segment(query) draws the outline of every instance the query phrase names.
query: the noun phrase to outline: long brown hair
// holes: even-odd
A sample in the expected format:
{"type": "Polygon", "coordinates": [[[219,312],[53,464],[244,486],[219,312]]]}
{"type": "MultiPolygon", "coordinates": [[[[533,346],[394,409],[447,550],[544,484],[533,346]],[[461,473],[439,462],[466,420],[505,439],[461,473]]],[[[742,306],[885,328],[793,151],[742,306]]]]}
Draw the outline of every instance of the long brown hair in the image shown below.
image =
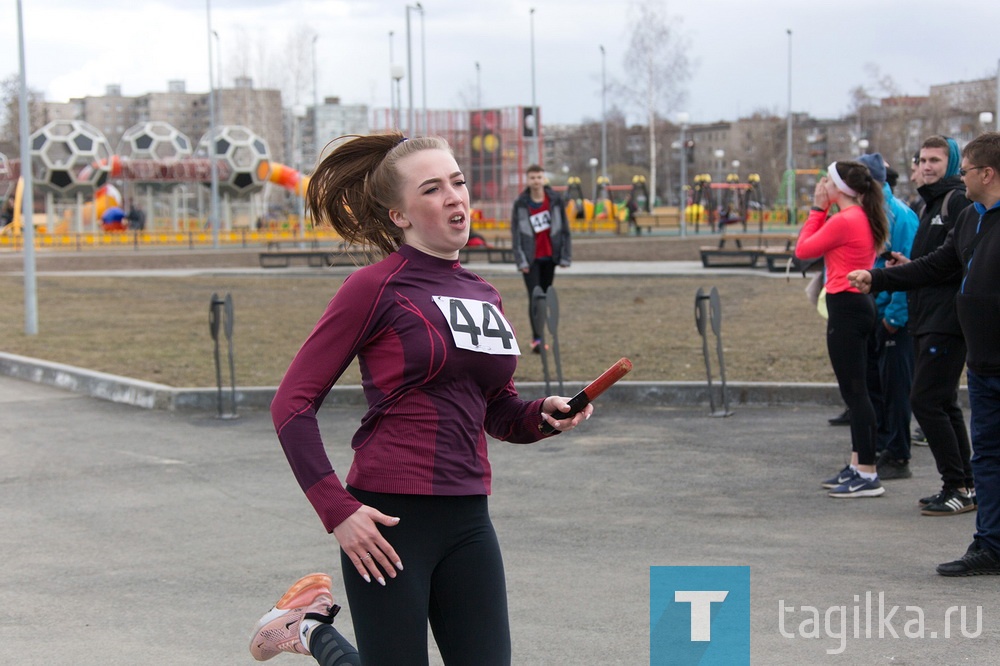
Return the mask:
{"type": "Polygon", "coordinates": [[[399,131],[380,134],[356,136],[336,148],[320,162],[310,180],[305,198],[318,224],[330,224],[348,244],[357,244],[366,249],[376,248],[386,255],[394,251],[403,243],[402,230],[393,223],[388,212],[401,204],[399,189],[402,179],[397,168],[400,160],[419,151],[435,149],[453,153],[447,141],[439,137],[423,137],[406,140],[399,131]]]}
{"type": "Polygon", "coordinates": [[[885,202],[881,184],[872,177],[868,167],[858,161],[836,161],[835,168],[846,185],[859,194],[860,204],[867,217],[873,236],[876,252],[881,252],[888,237],[888,221],[885,211],[885,202]]]}

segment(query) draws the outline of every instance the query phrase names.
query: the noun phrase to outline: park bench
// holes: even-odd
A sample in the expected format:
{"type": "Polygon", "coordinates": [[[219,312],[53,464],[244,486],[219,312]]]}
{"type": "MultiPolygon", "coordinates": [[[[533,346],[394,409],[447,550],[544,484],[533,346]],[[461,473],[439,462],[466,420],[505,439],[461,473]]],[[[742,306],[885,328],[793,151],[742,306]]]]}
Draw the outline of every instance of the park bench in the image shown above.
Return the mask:
{"type": "Polygon", "coordinates": [[[308,243],[309,248],[296,248],[282,249],[280,241],[272,241],[268,243],[268,249],[259,254],[259,263],[262,268],[288,268],[293,261],[304,261],[308,267],[319,268],[333,266],[353,266],[365,264],[367,258],[366,254],[359,249],[346,246],[342,243],[334,247],[322,247],[314,240],[308,243]]]}
{"type": "Polygon", "coordinates": [[[643,212],[636,212],[633,217],[638,233],[645,229],[647,233],[652,233],[652,229],[663,229],[680,230],[680,216],[678,207],[664,207],[655,210],[651,213],[643,212]]]}
{"type": "Polygon", "coordinates": [[[459,260],[463,263],[469,263],[477,259],[485,258],[488,263],[514,263],[514,252],[510,245],[510,239],[508,235],[501,236],[496,235],[491,238],[484,238],[486,244],[480,245],[467,245],[459,251],[459,260]]]}
{"type": "Polygon", "coordinates": [[[724,233],[720,236],[718,244],[714,246],[704,246],[700,248],[701,260],[704,267],[756,267],[761,257],[772,257],[766,260],[769,268],[780,265],[783,271],[784,265],[779,262],[785,261],[794,254],[794,247],[798,234],[778,233],[761,233],[724,233]]]}

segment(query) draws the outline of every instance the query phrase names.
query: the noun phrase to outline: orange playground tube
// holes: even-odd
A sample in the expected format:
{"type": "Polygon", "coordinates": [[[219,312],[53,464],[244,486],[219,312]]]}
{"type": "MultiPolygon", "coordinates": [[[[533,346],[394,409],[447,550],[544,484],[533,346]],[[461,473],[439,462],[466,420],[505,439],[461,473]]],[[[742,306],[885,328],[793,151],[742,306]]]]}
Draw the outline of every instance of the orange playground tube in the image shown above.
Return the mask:
{"type": "Polygon", "coordinates": [[[304,197],[309,181],[309,177],[302,174],[298,171],[288,166],[275,162],[262,161],[259,165],[257,171],[257,175],[260,180],[266,180],[279,185],[294,192],[298,195],[304,197]]]}

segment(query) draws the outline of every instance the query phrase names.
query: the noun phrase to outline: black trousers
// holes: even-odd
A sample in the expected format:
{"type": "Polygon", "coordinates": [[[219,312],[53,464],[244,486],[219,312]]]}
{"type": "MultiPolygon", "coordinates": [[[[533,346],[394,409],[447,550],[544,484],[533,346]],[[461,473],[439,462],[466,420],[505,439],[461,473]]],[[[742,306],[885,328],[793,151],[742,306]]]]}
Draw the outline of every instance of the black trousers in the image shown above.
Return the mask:
{"type": "Polygon", "coordinates": [[[877,448],[879,452],[885,450],[892,460],[909,460],[911,456],[911,437],[910,424],[912,412],[910,401],[910,394],[913,382],[914,353],[912,340],[906,327],[899,328],[895,333],[889,333],[880,320],[876,326],[876,339],[878,347],[878,368],[880,384],[877,389],[870,387],[872,401],[878,415],[878,433],[877,448]]]}
{"type": "Polygon", "coordinates": [[[505,578],[499,546],[489,514],[487,496],[427,496],[374,493],[347,488],[360,501],[401,520],[396,526],[379,528],[398,553],[405,569],[394,578],[386,578],[386,587],[362,580],[348,556],[341,550],[342,569],[361,662],[367,666],[425,666],[428,662],[427,627],[429,623],[444,663],[450,666],[510,666],[511,650],[505,578]]]}
{"type": "Polygon", "coordinates": [[[547,291],[554,279],[556,265],[552,258],[544,258],[540,259],[535,259],[531,264],[529,272],[523,274],[524,281],[528,292],[529,319],[532,327],[532,339],[537,340],[541,338],[541,332],[536,329],[535,323],[532,317],[532,295],[535,286],[539,286],[543,291],[547,291]]]}
{"type": "Polygon", "coordinates": [[[827,326],[827,344],[828,352],[842,398],[850,411],[852,451],[858,453],[858,462],[862,465],[875,465],[876,456],[877,420],[868,387],[877,382],[877,363],[873,362],[877,353],[877,345],[875,337],[876,311],[872,296],[853,292],[826,294],[826,302],[829,315],[827,326]]]}
{"type": "Polygon", "coordinates": [[[958,403],[958,389],[966,356],[966,344],[961,336],[925,334],[914,338],[916,351],[913,384],[910,397],[913,414],[924,433],[942,479],[944,488],[973,487],[970,440],[962,410],[958,403]]]}

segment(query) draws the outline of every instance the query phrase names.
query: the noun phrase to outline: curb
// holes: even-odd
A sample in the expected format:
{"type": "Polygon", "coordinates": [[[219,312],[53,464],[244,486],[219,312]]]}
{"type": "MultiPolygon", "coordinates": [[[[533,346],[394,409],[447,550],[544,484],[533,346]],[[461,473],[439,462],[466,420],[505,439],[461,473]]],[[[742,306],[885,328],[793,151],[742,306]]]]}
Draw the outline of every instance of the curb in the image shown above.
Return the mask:
{"type": "MultiPolygon", "coordinates": [[[[179,388],[37,359],[0,352],[0,375],[46,385],[75,393],[141,408],[174,411],[220,411],[218,388],[179,388]]],[[[727,384],[729,406],[771,406],[776,405],[843,406],[835,383],[801,383],[735,382],[727,384]]],[[[623,381],[610,388],[602,397],[602,402],[624,403],[652,407],[709,405],[709,389],[704,383],[623,381]]],[[[277,387],[244,387],[235,389],[236,409],[268,409],[277,387]]],[[[361,386],[334,386],[325,401],[330,404],[362,406],[366,404],[361,386]]],[[[547,394],[544,382],[519,382],[519,391],[526,396],[539,396],[547,394]]],[[[582,389],[585,384],[578,382],[567,382],[564,386],[567,395],[572,395],[582,389]]],[[[229,409],[233,391],[224,387],[221,393],[222,408],[229,409]]],[[[716,383],[713,387],[717,402],[721,403],[721,388],[716,383]]],[[[964,386],[959,391],[963,403],[967,404],[967,394],[964,386]]]]}

